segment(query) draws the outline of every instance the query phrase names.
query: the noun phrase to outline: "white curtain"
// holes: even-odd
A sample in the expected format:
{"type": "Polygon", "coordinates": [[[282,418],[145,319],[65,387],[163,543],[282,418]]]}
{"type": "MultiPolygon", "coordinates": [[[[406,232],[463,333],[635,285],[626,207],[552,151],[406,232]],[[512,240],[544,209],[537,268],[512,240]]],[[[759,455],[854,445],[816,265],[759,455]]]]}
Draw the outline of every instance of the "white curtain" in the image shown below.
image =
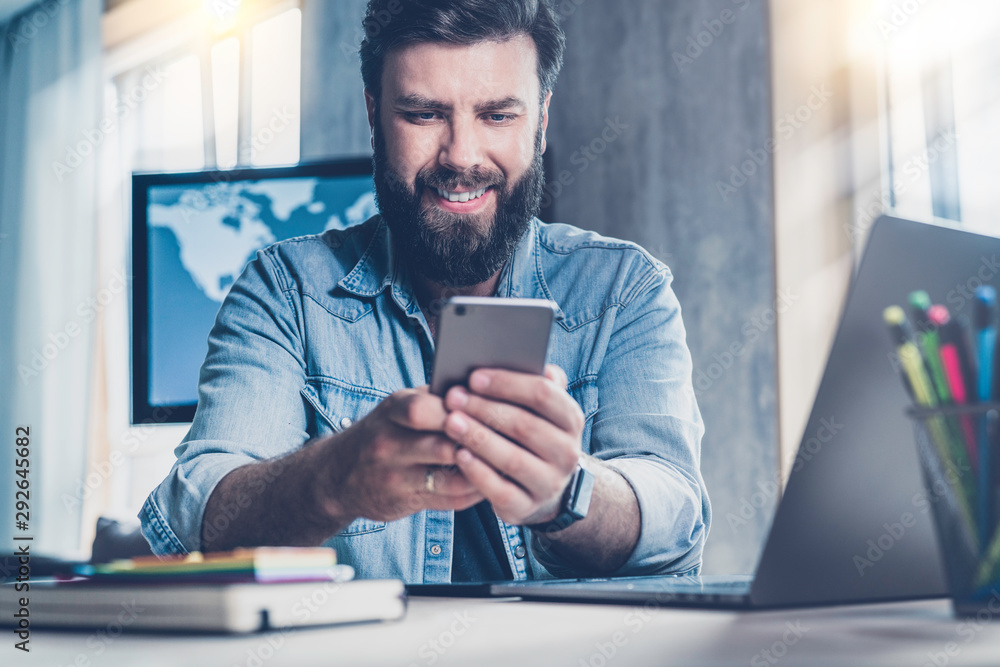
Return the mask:
{"type": "Polygon", "coordinates": [[[80,506],[67,500],[75,497],[85,470],[90,382],[98,312],[111,300],[128,298],[124,286],[98,284],[96,277],[97,146],[102,138],[100,0],[47,0],[34,5],[0,26],[0,229],[0,544],[9,546],[13,535],[34,537],[32,552],[71,555],[80,545],[80,506]],[[30,427],[30,518],[27,531],[16,527],[14,510],[14,439],[16,426],[30,427]]]}

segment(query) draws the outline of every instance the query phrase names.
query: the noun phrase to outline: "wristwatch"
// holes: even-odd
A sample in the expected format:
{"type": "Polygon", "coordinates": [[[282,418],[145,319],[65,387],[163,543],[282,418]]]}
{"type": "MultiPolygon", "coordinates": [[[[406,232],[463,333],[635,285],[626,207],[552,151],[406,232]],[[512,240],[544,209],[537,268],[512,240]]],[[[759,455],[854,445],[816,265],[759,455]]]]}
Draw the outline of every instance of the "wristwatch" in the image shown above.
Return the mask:
{"type": "Polygon", "coordinates": [[[528,528],[535,532],[550,533],[562,530],[586,517],[590,506],[595,479],[594,474],[585,466],[582,456],[561,499],[560,513],[554,518],[546,522],[535,524],[527,524],[528,528]]]}

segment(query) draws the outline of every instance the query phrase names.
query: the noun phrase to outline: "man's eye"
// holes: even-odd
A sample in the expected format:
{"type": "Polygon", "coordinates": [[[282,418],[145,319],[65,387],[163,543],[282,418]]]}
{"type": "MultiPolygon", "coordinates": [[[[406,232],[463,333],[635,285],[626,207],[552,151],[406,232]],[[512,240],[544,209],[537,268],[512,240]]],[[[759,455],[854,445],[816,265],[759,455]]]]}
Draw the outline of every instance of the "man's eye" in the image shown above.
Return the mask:
{"type": "Polygon", "coordinates": [[[435,112],[411,112],[406,115],[412,120],[423,121],[431,121],[435,119],[439,115],[435,112]]]}
{"type": "Polygon", "coordinates": [[[513,117],[508,114],[501,114],[497,113],[495,114],[490,114],[488,119],[492,122],[497,123],[501,123],[509,121],[513,117]]]}

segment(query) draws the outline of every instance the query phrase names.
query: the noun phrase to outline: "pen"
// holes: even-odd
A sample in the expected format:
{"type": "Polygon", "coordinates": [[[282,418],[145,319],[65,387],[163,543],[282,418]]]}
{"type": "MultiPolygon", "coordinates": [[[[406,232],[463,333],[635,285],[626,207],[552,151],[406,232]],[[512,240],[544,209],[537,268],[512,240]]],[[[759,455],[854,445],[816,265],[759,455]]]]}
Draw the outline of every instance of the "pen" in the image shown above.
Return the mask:
{"type": "MultiPolygon", "coordinates": [[[[979,371],[978,380],[978,398],[981,403],[988,403],[992,400],[994,356],[997,335],[996,322],[996,313],[997,299],[996,289],[991,286],[981,286],[975,291],[973,322],[975,335],[979,371]]],[[[979,418],[979,439],[978,444],[980,465],[979,474],[979,504],[980,526],[984,541],[989,538],[993,524],[992,509],[995,502],[995,491],[992,478],[993,467],[991,457],[987,418],[985,413],[979,418]]]]}
{"type": "Polygon", "coordinates": [[[983,402],[988,402],[992,399],[993,385],[994,356],[997,336],[996,319],[997,296],[996,289],[991,286],[982,286],[975,291],[974,324],[979,372],[978,381],[978,399],[983,402]]]}
{"type": "MultiPolygon", "coordinates": [[[[939,403],[927,374],[919,351],[912,339],[912,333],[904,311],[900,306],[890,306],[884,310],[883,317],[898,355],[903,372],[906,376],[912,389],[917,405],[922,408],[931,409],[938,407],[939,403]]],[[[969,487],[970,475],[962,475],[962,471],[969,471],[968,460],[961,446],[955,447],[946,427],[946,422],[939,417],[928,417],[926,421],[926,426],[937,448],[942,462],[954,481],[962,512],[972,533],[976,535],[971,510],[974,488],[969,487]]]]}
{"type": "Polygon", "coordinates": [[[883,317],[888,327],[893,343],[896,347],[902,370],[914,394],[914,399],[920,407],[933,408],[938,406],[938,401],[925,368],[919,351],[912,339],[912,333],[904,311],[898,306],[890,306],[884,310],[883,317]]]}
{"type": "MultiPolygon", "coordinates": [[[[967,348],[964,344],[965,337],[960,325],[951,319],[947,308],[941,305],[934,305],[928,311],[928,316],[931,323],[938,328],[940,339],[940,354],[943,369],[949,384],[953,401],[957,405],[965,405],[975,401],[976,394],[968,392],[969,384],[967,380],[971,372],[967,348]]],[[[969,415],[962,415],[962,421],[968,455],[973,466],[978,466],[978,450],[974,424],[969,415]]]]}
{"type": "MultiPolygon", "coordinates": [[[[931,319],[928,312],[932,306],[929,294],[925,291],[919,290],[911,293],[908,299],[916,330],[916,337],[923,355],[924,362],[942,405],[951,405],[954,401],[947,377],[942,364],[940,347],[941,343],[938,327],[931,319]]],[[[973,418],[967,414],[945,418],[945,423],[953,442],[963,442],[974,469],[983,472],[977,465],[981,448],[978,442],[973,418]]]]}
{"type": "Polygon", "coordinates": [[[943,403],[950,403],[952,399],[947,380],[941,363],[940,352],[940,340],[937,327],[930,321],[927,310],[933,305],[926,291],[921,290],[912,292],[909,296],[910,309],[916,329],[916,336],[927,368],[939,399],[943,403]]]}

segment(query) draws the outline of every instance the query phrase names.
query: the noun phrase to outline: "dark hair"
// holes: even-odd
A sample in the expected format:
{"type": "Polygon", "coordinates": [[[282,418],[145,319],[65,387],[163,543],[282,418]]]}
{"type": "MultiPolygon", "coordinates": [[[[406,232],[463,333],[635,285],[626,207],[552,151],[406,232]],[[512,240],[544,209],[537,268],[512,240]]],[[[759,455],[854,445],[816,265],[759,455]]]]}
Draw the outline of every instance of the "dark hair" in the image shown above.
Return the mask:
{"type": "Polygon", "coordinates": [[[381,80],[386,56],[394,49],[414,43],[434,42],[467,45],[485,41],[505,41],[525,33],[533,39],[537,50],[538,74],[542,97],[553,88],[563,61],[565,35],[548,0],[369,0],[363,24],[365,36],[360,48],[361,69],[364,86],[378,101],[381,95],[381,80]]]}

